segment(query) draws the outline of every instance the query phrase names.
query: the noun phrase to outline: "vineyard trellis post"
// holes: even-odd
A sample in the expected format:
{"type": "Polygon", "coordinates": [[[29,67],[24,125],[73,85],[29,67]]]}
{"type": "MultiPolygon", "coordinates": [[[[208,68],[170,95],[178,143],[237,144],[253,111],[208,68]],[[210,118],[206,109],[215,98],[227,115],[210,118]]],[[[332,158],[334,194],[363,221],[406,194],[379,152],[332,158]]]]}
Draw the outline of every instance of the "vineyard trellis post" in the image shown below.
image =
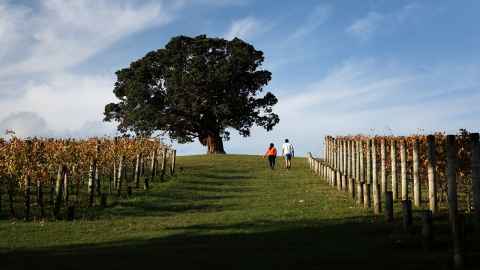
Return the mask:
{"type": "Polygon", "coordinates": [[[411,200],[407,199],[402,201],[403,219],[403,226],[405,231],[409,231],[411,227],[412,223],[412,204],[411,200]]]}
{"type": "Polygon", "coordinates": [[[176,160],[176,150],[174,149],[172,150],[171,151],[171,156],[172,154],[171,160],[171,164],[170,171],[172,176],[173,176],[175,172],[176,160]]]}
{"type": "Polygon", "coordinates": [[[387,192],[387,188],[386,171],[386,154],[385,143],[385,139],[381,139],[380,146],[380,151],[381,165],[380,163],[381,169],[381,193],[384,194],[387,192]]]}
{"type": "Polygon", "coordinates": [[[96,160],[94,159],[93,158],[90,162],[89,168],[88,181],[88,185],[89,203],[89,207],[93,207],[94,205],[94,199],[95,193],[94,195],[95,187],[95,181],[94,183],[95,174],[96,160]]]}
{"type": "Polygon", "coordinates": [[[117,189],[117,195],[119,196],[121,195],[121,191],[123,182],[124,175],[123,174],[123,169],[125,156],[123,154],[120,158],[119,164],[118,167],[118,171],[116,187],[117,189]]]}
{"type": "Polygon", "coordinates": [[[335,162],[336,179],[337,189],[340,190],[342,189],[341,177],[340,168],[340,163],[341,159],[340,152],[340,141],[337,139],[335,139],[335,143],[336,163],[335,162]]]}
{"type": "Polygon", "coordinates": [[[421,201],[421,189],[419,171],[419,141],[416,139],[414,139],[413,144],[413,151],[412,155],[413,165],[413,188],[414,206],[416,207],[420,207],[421,201]]]}
{"type": "Polygon", "coordinates": [[[397,150],[396,141],[393,137],[390,142],[391,142],[391,152],[390,150],[391,156],[391,189],[393,194],[393,198],[395,201],[398,200],[398,196],[397,167],[397,150]]]}
{"type": "Polygon", "coordinates": [[[358,140],[356,140],[354,141],[355,149],[355,175],[356,192],[355,196],[357,200],[357,204],[359,204],[360,205],[363,200],[363,195],[361,182],[360,175],[360,158],[359,149],[360,149],[358,140]]]}
{"type": "Polygon", "coordinates": [[[366,145],[366,163],[367,161],[366,168],[366,183],[364,186],[364,207],[366,208],[370,208],[371,206],[371,185],[372,181],[371,177],[371,141],[367,138],[366,145]]]}
{"type": "Polygon", "coordinates": [[[363,148],[363,141],[361,140],[359,140],[359,150],[358,148],[359,154],[359,164],[360,164],[359,168],[360,176],[360,186],[362,191],[360,192],[359,193],[359,201],[363,203],[365,207],[365,189],[366,191],[365,185],[366,187],[365,178],[365,162],[363,148]]]}
{"type": "Polygon", "coordinates": [[[426,210],[422,212],[422,242],[424,249],[424,250],[428,251],[431,250],[432,245],[433,241],[433,224],[432,211],[430,210],[426,210]]]}
{"type": "MultiPolygon", "coordinates": [[[[42,197],[44,197],[42,179],[38,178],[36,182],[37,192],[37,203],[40,209],[40,217],[43,218],[45,217],[44,198],[42,197]]],[[[1,196],[1,193],[0,195],[1,196]]],[[[1,198],[0,199],[1,201],[1,198]]]]}
{"type": "Polygon", "coordinates": [[[381,211],[380,196],[378,181],[377,174],[377,159],[376,142],[375,138],[371,138],[371,145],[372,165],[372,189],[373,197],[374,213],[379,215],[381,211]]]}
{"type": "Polygon", "coordinates": [[[436,172],[436,151],[435,136],[429,135],[427,138],[427,157],[428,185],[428,189],[429,207],[434,215],[437,211],[437,195],[436,172]]]}
{"type": "Polygon", "coordinates": [[[25,214],[25,220],[27,220],[27,222],[30,218],[30,192],[31,178],[29,174],[29,172],[28,171],[24,177],[24,196],[25,214]]]}
{"type": "Polygon", "coordinates": [[[156,175],[156,169],[157,151],[159,150],[155,149],[152,152],[151,157],[150,172],[150,176],[152,180],[153,182],[153,180],[156,175]]]}
{"type": "Polygon", "coordinates": [[[58,170],[56,179],[55,190],[55,195],[54,210],[54,215],[58,220],[63,196],[62,197],[63,186],[63,177],[65,169],[65,164],[64,166],[63,164],[58,166],[58,170]]]}
{"type": "Polygon", "coordinates": [[[393,194],[391,191],[387,191],[385,194],[385,217],[387,222],[392,222],[394,218],[393,211],[393,205],[394,207],[393,200],[393,194]]]}
{"type": "Polygon", "coordinates": [[[165,176],[166,172],[167,156],[167,149],[165,148],[163,148],[162,158],[161,175],[161,180],[163,183],[165,176]]]}
{"type": "Polygon", "coordinates": [[[140,162],[142,154],[141,152],[140,152],[136,154],[135,163],[134,179],[135,187],[138,188],[139,188],[140,180],[140,162]]]}
{"type": "Polygon", "coordinates": [[[354,186],[355,179],[354,181],[355,176],[354,175],[355,171],[354,152],[354,142],[353,140],[349,140],[349,180],[348,182],[349,192],[351,196],[351,198],[354,198],[355,196],[355,184],[354,186]]]}
{"type": "Polygon", "coordinates": [[[456,174],[457,166],[457,148],[455,135],[447,135],[446,143],[447,161],[446,173],[447,177],[448,185],[448,201],[449,217],[450,223],[453,227],[455,223],[455,217],[456,219],[458,209],[457,194],[457,184],[456,180],[457,180],[456,174]]]}
{"type": "Polygon", "coordinates": [[[95,158],[96,162],[94,176],[95,185],[97,196],[101,196],[101,186],[100,172],[99,168],[98,161],[100,150],[100,141],[98,140],[96,140],[95,153],[95,158]]]}
{"type": "Polygon", "coordinates": [[[342,190],[343,188],[343,173],[341,172],[343,168],[342,169],[343,163],[343,156],[342,158],[343,152],[342,145],[343,141],[337,138],[336,141],[337,160],[337,164],[336,168],[337,172],[337,188],[338,190],[342,190]]]}
{"type": "Polygon", "coordinates": [[[477,231],[480,231],[480,152],[479,133],[473,133],[470,135],[471,145],[471,159],[472,181],[473,198],[474,214],[475,224],[477,231]]]}
{"type": "Polygon", "coordinates": [[[406,143],[404,138],[402,138],[400,142],[400,152],[401,172],[401,197],[403,201],[407,200],[409,198],[408,196],[408,192],[407,171],[407,158],[406,147],[406,143]]]}
{"type": "Polygon", "coordinates": [[[348,150],[347,140],[343,139],[342,142],[342,171],[343,169],[342,176],[342,190],[346,191],[347,189],[347,182],[349,165],[348,162],[348,154],[347,150],[348,150]]]}

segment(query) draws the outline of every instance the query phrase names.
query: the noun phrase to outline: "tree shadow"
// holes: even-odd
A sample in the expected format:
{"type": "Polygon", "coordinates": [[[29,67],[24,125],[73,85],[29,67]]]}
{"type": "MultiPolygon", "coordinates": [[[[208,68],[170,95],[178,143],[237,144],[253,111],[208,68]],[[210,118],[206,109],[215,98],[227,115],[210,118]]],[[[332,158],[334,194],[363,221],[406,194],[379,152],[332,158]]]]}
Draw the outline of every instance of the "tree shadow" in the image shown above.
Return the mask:
{"type": "MultiPolygon", "coordinates": [[[[115,269],[135,269],[141,267],[188,269],[350,269],[445,269],[449,262],[450,252],[446,249],[423,252],[418,238],[410,238],[411,244],[406,246],[397,245],[395,240],[390,237],[397,225],[387,224],[372,224],[370,218],[357,217],[346,220],[303,220],[292,222],[274,222],[267,220],[261,220],[223,225],[213,224],[203,224],[167,228],[169,235],[152,239],[144,239],[140,238],[97,244],[74,245],[3,252],[1,260],[2,269],[85,269],[92,268],[115,269]]],[[[470,258],[479,254],[479,249],[469,253],[470,258]]],[[[469,269],[475,269],[471,264],[469,269]]]]}
{"type": "Polygon", "coordinates": [[[225,180],[238,180],[255,179],[256,177],[248,175],[243,175],[235,174],[229,175],[219,174],[199,173],[194,175],[196,176],[194,177],[210,179],[225,180]]]}

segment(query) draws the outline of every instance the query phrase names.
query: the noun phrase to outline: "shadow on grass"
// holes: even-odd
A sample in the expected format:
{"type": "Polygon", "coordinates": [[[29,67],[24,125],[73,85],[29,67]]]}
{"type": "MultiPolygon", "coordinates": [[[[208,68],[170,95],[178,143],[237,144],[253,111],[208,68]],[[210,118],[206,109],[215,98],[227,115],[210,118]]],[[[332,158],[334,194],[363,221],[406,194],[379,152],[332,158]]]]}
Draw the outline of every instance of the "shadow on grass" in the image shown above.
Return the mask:
{"type": "MultiPolygon", "coordinates": [[[[236,174],[228,175],[228,173],[223,173],[223,172],[220,174],[215,174],[201,173],[195,174],[195,176],[200,178],[207,179],[227,180],[243,180],[252,179],[256,178],[254,176],[246,175],[242,175],[236,174]]],[[[208,181],[204,181],[207,182],[208,184],[208,181]]]]}
{"type": "Polygon", "coordinates": [[[428,252],[422,251],[418,238],[409,239],[410,245],[398,245],[389,237],[395,225],[381,224],[372,224],[368,218],[360,217],[349,220],[306,220],[290,223],[273,222],[266,220],[227,225],[205,224],[191,226],[168,228],[171,234],[165,237],[150,239],[133,239],[122,241],[88,245],[75,245],[50,248],[23,250],[3,254],[1,260],[2,269],[91,269],[95,268],[110,269],[136,269],[143,267],[185,269],[350,269],[447,269],[450,252],[443,250],[428,252]]]}

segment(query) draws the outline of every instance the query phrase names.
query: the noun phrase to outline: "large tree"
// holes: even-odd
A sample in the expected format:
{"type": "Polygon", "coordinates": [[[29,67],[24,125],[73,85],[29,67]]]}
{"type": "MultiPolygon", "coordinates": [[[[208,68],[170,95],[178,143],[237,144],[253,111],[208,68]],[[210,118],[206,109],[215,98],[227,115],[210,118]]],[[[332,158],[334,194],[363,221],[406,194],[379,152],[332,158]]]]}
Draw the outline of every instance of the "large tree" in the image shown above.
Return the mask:
{"type": "Polygon", "coordinates": [[[271,79],[271,72],[261,68],[264,59],[263,52],[257,50],[251,45],[237,38],[230,41],[219,38],[212,38],[203,35],[195,37],[179,36],[172,38],[165,47],[148,53],[142,58],[131,63],[129,67],[116,71],[117,79],[113,92],[120,102],[105,105],[105,122],[114,120],[119,123],[118,130],[122,132],[133,132],[139,135],[151,135],[158,130],[181,143],[193,142],[197,137],[203,145],[208,146],[208,153],[224,153],[223,140],[228,140],[230,135],[227,129],[236,129],[243,136],[249,136],[251,127],[255,124],[269,131],[279,122],[279,117],[271,110],[278,100],[272,93],[260,94],[271,79]]]}

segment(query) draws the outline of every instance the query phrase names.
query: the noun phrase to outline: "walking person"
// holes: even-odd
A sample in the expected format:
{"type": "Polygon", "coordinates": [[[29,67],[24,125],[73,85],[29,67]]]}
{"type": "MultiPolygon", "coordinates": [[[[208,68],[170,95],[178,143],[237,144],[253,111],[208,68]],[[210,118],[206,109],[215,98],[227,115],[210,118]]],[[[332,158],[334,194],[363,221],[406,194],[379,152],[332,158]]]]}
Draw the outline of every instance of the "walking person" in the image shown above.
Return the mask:
{"type": "Polygon", "coordinates": [[[264,157],[268,157],[269,166],[273,171],[275,167],[275,163],[277,154],[277,149],[275,148],[273,143],[270,143],[269,147],[266,152],[264,156],[264,157]]]}
{"type": "Polygon", "coordinates": [[[286,169],[290,169],[291,167],[291,161],[294,156],[294,149],[293,145],[289,142],[289,139],[285,139],[285,143],[282,146],[282,156],[286,157],[285,158],[285,167],[286,169]]]}

